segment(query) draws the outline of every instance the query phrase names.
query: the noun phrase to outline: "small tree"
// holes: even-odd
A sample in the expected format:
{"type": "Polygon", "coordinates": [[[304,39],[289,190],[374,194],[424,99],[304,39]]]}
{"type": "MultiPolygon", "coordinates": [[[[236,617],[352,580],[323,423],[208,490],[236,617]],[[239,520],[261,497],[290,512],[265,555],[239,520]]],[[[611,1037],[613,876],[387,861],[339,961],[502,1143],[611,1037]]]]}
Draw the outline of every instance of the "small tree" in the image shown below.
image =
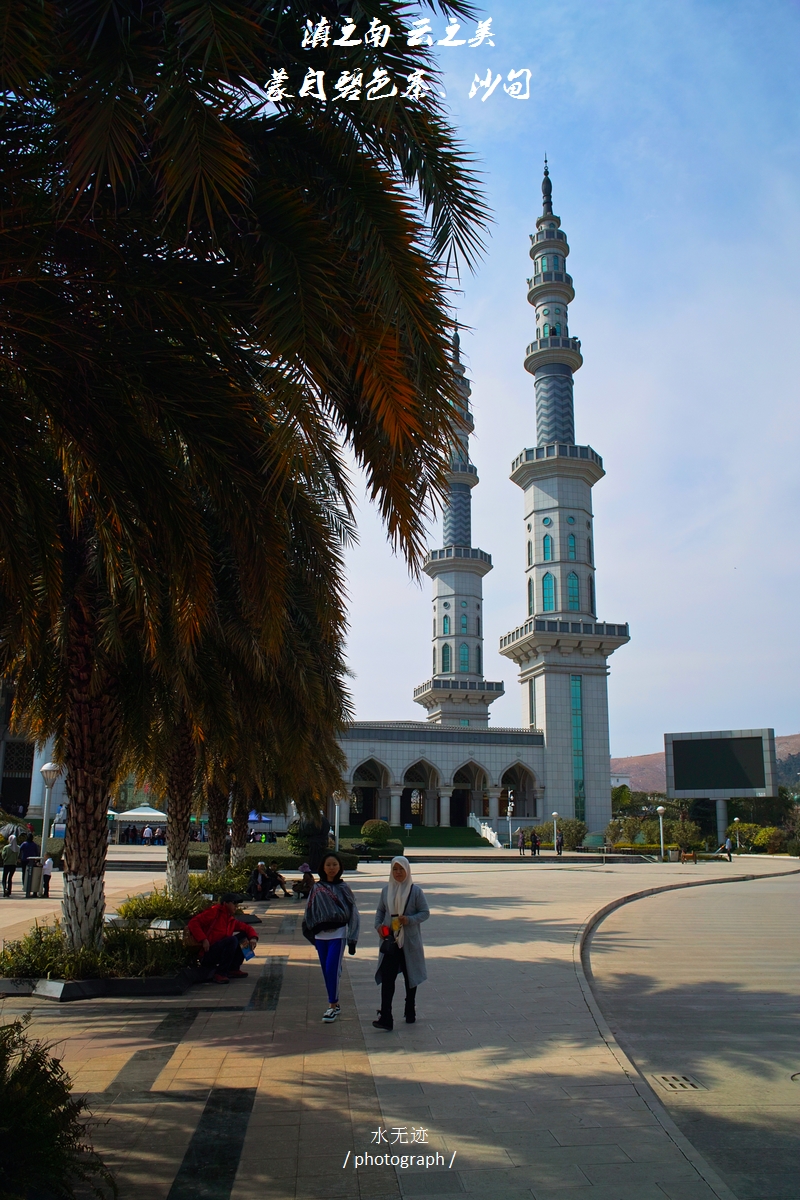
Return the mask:
{"type": "Polygon", "coordinates": [[[391,826],[385,821],[376,819],[372,819],[365,822],[361,828],[361,835],[368,844],[378,847],[386,844],[390,837],[391,833],[391,826]]]}

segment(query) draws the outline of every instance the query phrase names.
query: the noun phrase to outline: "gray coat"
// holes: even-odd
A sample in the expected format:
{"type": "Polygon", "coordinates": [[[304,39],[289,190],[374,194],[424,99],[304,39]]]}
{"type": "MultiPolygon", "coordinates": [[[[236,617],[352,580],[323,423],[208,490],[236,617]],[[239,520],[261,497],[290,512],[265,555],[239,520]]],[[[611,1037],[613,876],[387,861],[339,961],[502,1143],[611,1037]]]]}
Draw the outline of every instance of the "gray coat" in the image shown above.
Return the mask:
{"type": "MultiPolygon", "coordinates": [[[[405,913],[409,923],[404,927],[404,951],[409,987],[416,987],[427,979],[424,952],[421,931],[421,923],[430,917],[430,911],[422,889],[417,884],[412,884],[405,913]]],[[[375,921],[376,930],[382,925],[391,925],[391,915],[387,903],[388,885],[383,888],[376,912],[375,921]]],[[[378,968],[375,978],[377,983],[381,983],[381,970],[384,956],[380,954],[378,968]]]]}

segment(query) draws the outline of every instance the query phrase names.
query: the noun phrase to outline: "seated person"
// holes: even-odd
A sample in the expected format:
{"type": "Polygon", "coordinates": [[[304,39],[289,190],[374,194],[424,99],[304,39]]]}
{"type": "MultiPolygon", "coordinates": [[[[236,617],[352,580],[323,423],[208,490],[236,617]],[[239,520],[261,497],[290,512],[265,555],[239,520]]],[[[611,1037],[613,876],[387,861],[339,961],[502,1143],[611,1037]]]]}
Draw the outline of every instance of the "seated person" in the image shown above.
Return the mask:
{"type": "Polygon", "coordinates": [[[218,904],[213,905],[192,917],[187,926],[187,931],[202,948],[202,955],[200,965],[201,981],[227,984],[231,978],[247,977],[247,972],[240,970],[244,957],[244,950],[248,947],[255,949],[258,937],[253,928],[235,917],[236,893],[225,893],[218,904]]]}
{"type": "Polygon", "coordinates": [[[264,900],[274,897],[278,881],[277,876],[272,872],[267,871],[266,865],[263,861],[258,863],[256,868],[252,871],[248,883],[247,892],[253,900],[264,900]]]}
{"type": "Polygon", "coordinates": [[[278,873],[278,862],[273,860],[269,865],[269,873],[271,877],[275,879],[275,889],[279,886],[282,888],[284,896],[290,897],[291,893],[287,888],[285,877],[278,873]]]}
{"type": "Polygon", "coordinates": [[[292,890],[295,894],[307,899],[315,882],[314,876],[311,872],[309,864],[306,863],[301,865],[300,870],[302,873],[302,879],[293,883],[292,890]]]}

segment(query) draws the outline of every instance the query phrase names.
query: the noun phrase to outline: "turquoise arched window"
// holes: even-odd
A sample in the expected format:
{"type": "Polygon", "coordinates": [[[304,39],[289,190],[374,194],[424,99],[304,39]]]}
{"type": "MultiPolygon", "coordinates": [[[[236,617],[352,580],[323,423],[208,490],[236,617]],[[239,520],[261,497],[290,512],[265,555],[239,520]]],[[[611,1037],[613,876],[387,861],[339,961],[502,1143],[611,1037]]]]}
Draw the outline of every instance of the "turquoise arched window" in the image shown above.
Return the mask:
{"type": "Polygon", "coordinates": [[[574,534],[570,534],[568,540],[568,557],[570,561],[576,561],[576,539],[574,534]]]}
{"type": "Polygon", "coordinates": [[[580,611],[580,593],[578,575],[572,571],[567,578],[568,600],[568,609],[572,611],[580,611]]]}
{"type": "Polygon", "coordinates": [[[543,576],[542,585],[543,611],[548,612],[556,611],[557,596],[556,598],[556,581],[553,575],[548,572],[543,576]]]}
{"type": "Polygon", "coordinates": [[[481,647],[477,645],[475,652],[475,667],[477,675],[482,675],[482,654],[481,647]]]}
{"type": "Polygon", "coordinates": [[[543,557],[544,561],[549,562],[553,560],[553,541],[551,535],[545,534],[543,541],[543,557]]]}
{"type": "Polygon", "coordinates": [[[559,270],[559,256],[554,255],[552,261],[554,270],[559,270]]]}
{"type": "Polygon", "coordinates": [[[461,643],[459,650],[459,670],[461,673],[465,673],[469,672],[469,647],[467,643],[461,643]]]}
{"type": "Polygon", "coordinates": [[[451,673],[451,648],[449,644],[445,643],[442,648],[442,673],[447,674],[451,673]]]}
{"type": "Polygon", "coordinates": [[[590,612],[594,615],[596,615],[594,583],[592,576],[589,576],[588,584],[589,594],[589,606],[590,612]]]}
{"type": "Polygon", "coordinates": [[[462,634],[466,634],[468,631],[468,619],[467,614],[463,613],[461,615],[461,630],[462,634]]]}
{"type": "Polygon", "coordinates": [[[540,261],[541,265],[541,270],[544,271],[548,270],[547,265],[548,261],[546,256],[543,256],[540,261]]]}
{"type": "Polygon", "coordinates": [[[436,663],[437,656],[436,653],[436,648],[434,645],[432,656],[432,672],[435,676],[437,670],[436,663]]]}
{"type": "Polygon", "coordinates": [[[560,323],[556,323],[554,327],[554,331],[557,336],[561,336],[561,325],[560,323]]]}
{"type": "Polygon", "coordinates": [[[534,611],[534,602],[533,579],[529,577],[528,582],[528,615],[533,615],[534,611]]]}
{"type": "Polygon", "coordinates": [[[542,333],[543,338],[548,338],[550,335],[550,327],[549,323],[545,323],[543,330],[543,335],[542,333]]]}
{"type": "Polygon", "coordinates": [[[444,615],[443,622],[442,631],[445,636],[449,635],[451,631],[450,628],[450,619],[449,615],[444,615]]]}
{"type": "Polygon", "coordinates": [[[528,540],[527,547],[527,565],[530,566],[533,564],[533,551],[532,542],[528,540]]]}

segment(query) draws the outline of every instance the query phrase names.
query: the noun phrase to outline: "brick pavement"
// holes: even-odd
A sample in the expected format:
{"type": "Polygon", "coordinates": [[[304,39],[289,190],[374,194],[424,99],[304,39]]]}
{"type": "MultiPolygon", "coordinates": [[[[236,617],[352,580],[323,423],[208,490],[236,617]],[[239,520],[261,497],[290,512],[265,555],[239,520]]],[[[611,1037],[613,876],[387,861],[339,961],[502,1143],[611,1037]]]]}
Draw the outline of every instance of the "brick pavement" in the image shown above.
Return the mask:
{"type": "MultiPolygon", "coordinates": [[[[162,1000],[83,1002],[59,1006],[39,1000],[5,1002],[4,1014],[31,1008],[37,1033],[63,1042],[63,1063],[102,1121],[94,1140],[119,1177],[121,1200],[182,1200],[188,1196],[222,1200],[319,1200],[337,1197],[475,1195],[598,1200],[696,1200],[732,1194],[685,1141],[649,1088],[609,1037],[575,966],[576,935],[591,914],[611,899],[642,888],[687,878],[719,878],[742,870],[742,863],[701,866],[498,866],[426,865],[415,869],[435,914],[425,927],[430,979],[418,992],[419,1022],[388,1035],[371,1028],[377,997],[371,915],[386,868],[361,868],[352,881],[365,915],[361,950],[343,974],[343,1017],[331,1027],[319,1021],[326,1001],[314,951],[299,935],[300,906],[280,900],[266,914],[249,980],[194,989],[187,997],[162,1000]],[[427,1153],[442,1155],[447,1165],[399,1172],[382,1165],[355,1171],[354,1156],[379,1150],[371,1141],[375,1129],[397,1130],[427,1129],[427,1153]]],[[[747,870],[790,869],[793,864],[752,860],[747,870]]],[[[694,889],[695,899],[728,888],[694,889]]],[[[390,1151],[407,1148],[399,1138],[390,1151]]]]}

